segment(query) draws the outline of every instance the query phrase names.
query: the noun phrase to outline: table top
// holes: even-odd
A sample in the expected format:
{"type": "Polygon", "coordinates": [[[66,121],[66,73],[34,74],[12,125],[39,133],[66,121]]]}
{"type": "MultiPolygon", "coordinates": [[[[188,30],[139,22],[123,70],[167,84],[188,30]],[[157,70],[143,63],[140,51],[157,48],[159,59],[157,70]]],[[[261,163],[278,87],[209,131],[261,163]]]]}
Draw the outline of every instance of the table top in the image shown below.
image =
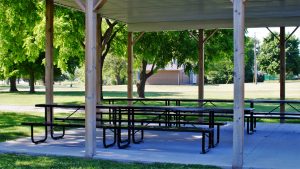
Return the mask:
{"type": "MultiPolygon", "coordinates": [[[[105,102],[105,100],[110,101],[174,101],[191,102],[218,102],[229,103],[233,103],[234,101],[235,100],[225,99],[201,99],[203,100],[195,99],[180,99],[162,98],[130,98],[132,99],[124,98],[112,98],[110,99],[104,99],[105,102]]],[[[254,99],[249,99],[244,101],[246,102],[244,103],[300,103],[300,100],[272,100],[254,99]]]]}
{"type": "MultiPolygon", "coordinates": [[[[233,113],[233,108],[223,108],[215,107],[211,108],[195,107],[175,106],[155,106],[135,105],[119,105],[113,104],[115,105],[97,105],[96,108],[103,109],[128,109],[143,110],[147,110],[166,111],[172,111],[191,112],[212,112],[229,113],[233,113]]],[[[37,104],[36,107],[41,107],[60,108],[64,108],[81,109],[85,109],[85,105],[72,105],[52,104],[37,104]]],[[[253,108],[245,108],[244,110],[248,112],[252,111],[255,109],[253,108]]]]}

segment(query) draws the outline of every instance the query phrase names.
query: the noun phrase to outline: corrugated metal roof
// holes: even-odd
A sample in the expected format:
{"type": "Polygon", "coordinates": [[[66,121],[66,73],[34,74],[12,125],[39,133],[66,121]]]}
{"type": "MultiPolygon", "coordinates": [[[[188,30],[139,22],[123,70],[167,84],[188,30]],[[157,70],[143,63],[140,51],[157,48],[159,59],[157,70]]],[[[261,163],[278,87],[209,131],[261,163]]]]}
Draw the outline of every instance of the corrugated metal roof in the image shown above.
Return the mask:
{"type": "MultiPolygon", "coordinates": [[[[229,0],[108,0],[107,2],[99,12],[105,17],[127,23],[130,31],[150,31],[173,30],[198,29],[201,28],[231,28],[232,26],[233,15],[232,2],[229,0]]],[[[247,0],[246,5],[246,27],[262,27],[293,26],[300,26],[300,0],[247,0]]],[[[75,2],[75,0],[55,0],[56,3],[78,9],[80,9],[75,2]]]]}

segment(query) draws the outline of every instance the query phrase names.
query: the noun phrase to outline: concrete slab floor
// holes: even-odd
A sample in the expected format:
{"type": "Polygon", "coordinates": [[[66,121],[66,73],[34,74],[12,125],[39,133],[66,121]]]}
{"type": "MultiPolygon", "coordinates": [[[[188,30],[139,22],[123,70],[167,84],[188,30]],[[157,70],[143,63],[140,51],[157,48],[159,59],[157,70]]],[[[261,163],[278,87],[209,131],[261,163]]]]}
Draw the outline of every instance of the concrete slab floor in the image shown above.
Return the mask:
{"type": "MultiPolygon", "coordinates": [[[[206,154],[200,154],[201,150],[201,134],[194,133],[145,131],[145,138],[143,143],[139,144],[132,144],[128,149],[119,149],[115,146],[107,149],[103,148],[102,143],[102,131],[98,129],[97,136],[97,154],[94,158],[122,161],[147,162],[160,162],[190,164],[198,164],[211,165],[230,168],[232,159],[232,125],[229,124],[221,128],[221,142],[217,147],[212,149],[206,154]]],[[[244,163],[244,168],[264,168],[293,169],[300,168],[300,158],[299,154],[300,150],[300,124],[278,124],[258,123],[256,132],[252,135],[245,134],[244,163]]],[[[71,156],[84,157],[84,129],[75,129],[67,131],[64,139],[58,140],[48,139],[47,143],[44,143],[36,145],[31,142],[30,138],[23,138],[12,141],[8,141],[0,144],[0,152],[9,153],[19,153],[64,156],[71,156]]]]}

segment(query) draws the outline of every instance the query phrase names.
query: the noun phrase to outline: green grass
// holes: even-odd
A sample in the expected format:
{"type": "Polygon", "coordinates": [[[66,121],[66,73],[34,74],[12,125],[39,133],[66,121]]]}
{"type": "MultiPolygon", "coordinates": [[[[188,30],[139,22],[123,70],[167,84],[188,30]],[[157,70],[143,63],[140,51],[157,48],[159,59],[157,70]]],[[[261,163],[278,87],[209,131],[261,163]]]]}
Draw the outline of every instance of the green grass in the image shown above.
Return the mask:
{"type": "MultiPolygon", "coordinates": [[[[26,137],[30,136],[30,127],[21,125],[22,122],[43,122],[44,120],[44,114],[42,113],[25,113],[5,112],[0,112],[0,142],[3,142],[9,140],[13,140],[19,138],[26,137]]],[[[35,132],[42,132],[44,131],[43,127],[35,127],[35,132]]],[[[55,116],[59,117],[66,117],[67,113],[60,113],[55,116]]],[[[80,116],[80,113],[79,115],[76,116],[80,116]]]]}
{"type": "Polygon", "coordinates": [[[182,165],[178,164],[158,163],[145,164],[139,163],[124,163],[112,161],[104,160],[95,160],[79,158],[69,157],[61,157],[39,156],[18,155],[12,154],[0,154],[0,168],[11,169],[45,169],[58,168],[83,169],[83,168],[90,169],[121,169],[218,169],[218,167],[199,165],[182,165]]]}
{"type": "MultiPolygon", "coordinates": [[[[30,128],[25,126],[22,126],[21,123],[24,122],[42,121],[43,119],[42,114],[38,115],[38,113],[34,114],[30,113],[22,113],[4,112],[0,112],[0,142],[16,139],[21,137],[30,136],[30,128]]],[[[37,128],[37,132],[41,131],[41,129],[39,128],[37,128]]]]}
{"type": "MultiPolygon", "coordinates": [[[[29,89],[27,85],[18,85],[19,92],[12,93],[8,92],[9,87],[6,85],[0,85],[0,101],[1,105],[32,105],[45,102],[45,90],[43,86],[37,86],[37,92],[33,94],[29,93],[29,89]]],[[[183,85],[179,86],[175,85],[147,85],[145,90],[146,98],[182,98],[197,99],[198,87],[190,85],[183,85]]],[[[70,89],[69,85],[63,84],[62,85],[56,84],[54,87],[54,102],[62,104],[62,103],[69,104],[80,104],[84,103],[84,85],[76,85],[70,89]]],[[[245,84],[245,99],[279,99],[279,83],[275,82],[271,83],[260,83],[257,85],[251,84],[249,83],[245,84]]],[[[205,91],[204,95],[206,99],[233,99],[233,84],[224,84],[222,85],[206,85],[204,91],[205,91]]],[[[127,98],[127,85],[121,85],[119,86],[104,86],[104,98],[127,98]]],[[[286,84],[286,98],[293,100],[300,100],[300,81],[292,81],[286,84]]],[[[136,91],[134,96],[137,97],[136,91]]],[[[134,92],[136,88],[134,85],[134,92]]]]}

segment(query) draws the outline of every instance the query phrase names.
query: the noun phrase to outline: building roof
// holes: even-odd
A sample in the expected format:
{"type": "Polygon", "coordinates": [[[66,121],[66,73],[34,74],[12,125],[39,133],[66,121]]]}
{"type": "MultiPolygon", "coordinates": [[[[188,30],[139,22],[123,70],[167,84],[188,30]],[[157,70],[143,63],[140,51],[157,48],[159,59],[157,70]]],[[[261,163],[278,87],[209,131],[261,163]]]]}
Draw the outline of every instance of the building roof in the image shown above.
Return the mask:
{"type": "MultiPolygon", "coordinates": [[[[103,17],[120,21],[128,24],[129,31],[139,32],[144,31],[180,30],[195,29],[232,28],[233,12],[233,6],[231,0],[108,0],[105,4],[98,12],[102,14],[103,17]]],[[[246,27],[267,27],[290,26],[300,26],[300,0],[246,0],[246,23],[245,21],[246,27]]],[[[75,0],[55,0],[55,4],[66,6],[80,10],[82,9],[76,4],[75,0]]]]}
{"type": "MultiPolygon", "coordinates": [[[[181,66],[179,68],[177,64],[170,64],[172,63],[168,64],[165,68],[161,69],[158,70],[162,70],[175,71],[185,70],[184,69],[184,68],[185,67],[181,66]]],[[[152,66],[150,63],[148,66],[147,64],[146,70],[149,71],[151,70],[152,66]]]]}

